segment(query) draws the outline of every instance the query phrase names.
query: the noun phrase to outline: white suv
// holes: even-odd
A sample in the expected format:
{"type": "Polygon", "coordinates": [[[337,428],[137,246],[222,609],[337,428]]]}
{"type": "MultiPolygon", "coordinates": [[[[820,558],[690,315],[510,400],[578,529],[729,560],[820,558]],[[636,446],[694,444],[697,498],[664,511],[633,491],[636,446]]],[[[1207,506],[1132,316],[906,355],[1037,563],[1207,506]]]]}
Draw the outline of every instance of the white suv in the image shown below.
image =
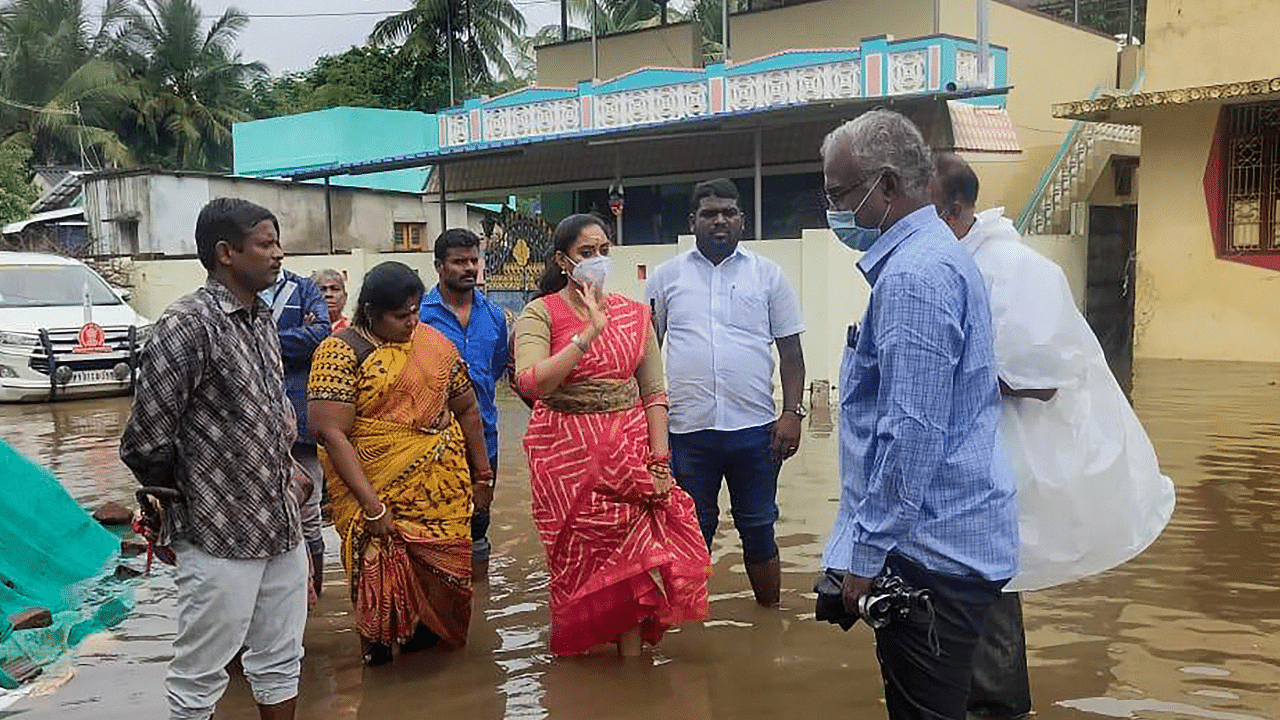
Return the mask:
{"type": "Polygon", "coordinates": [[[151,324],[128,305],[124,298],[83,262],[59,256],[29,253],[0,252],[0,402],[40,401],[130,393],[142,349],[150,332],[151,324]]]}

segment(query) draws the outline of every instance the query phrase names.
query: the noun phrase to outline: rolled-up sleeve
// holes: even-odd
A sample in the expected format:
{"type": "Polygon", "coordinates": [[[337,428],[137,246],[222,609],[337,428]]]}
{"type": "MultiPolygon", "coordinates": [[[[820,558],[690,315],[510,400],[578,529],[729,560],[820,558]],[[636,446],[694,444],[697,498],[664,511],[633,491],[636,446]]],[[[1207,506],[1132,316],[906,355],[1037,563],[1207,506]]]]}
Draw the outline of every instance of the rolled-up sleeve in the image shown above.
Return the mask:
{"type": "Polygon", "coordinates": [[[854,537],[850,570],[857,575],[870,578],[882,570],[887,554],[906,538],[917,519],[927,485],[943,460],[952,404],[954,378],[963,347],[963,328],[959,314],[964,298],[953,295],[952,288],[936,286],[936,281],[908,274],[885,276],[875,289],[876,301],[872,324],[881,379],[876,418],[877,454],[869,474],[865,495],[854,511],[854,537]]]}
{"type": "Polygon", "coordinates": [[[180,433],[181,418],[186,414],[192,393],[202,380],[210,346],[206,325],[201,322],[189,321],[178,315],[166,315],[159,320],[143,353],[137,379],[133,410],[123,432],[120,447],[120,457],[142,484],[176,487],[175,466],[180,433]]]}

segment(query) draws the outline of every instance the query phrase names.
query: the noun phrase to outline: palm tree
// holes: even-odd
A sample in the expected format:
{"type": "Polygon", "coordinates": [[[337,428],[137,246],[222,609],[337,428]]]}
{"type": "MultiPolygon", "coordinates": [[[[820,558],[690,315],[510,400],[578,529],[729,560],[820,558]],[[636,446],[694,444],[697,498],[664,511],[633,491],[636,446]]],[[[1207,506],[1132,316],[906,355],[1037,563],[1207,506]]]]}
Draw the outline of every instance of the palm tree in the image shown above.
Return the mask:
{"type": "Polygon", "coordinates": [[[521,47],[526,26],[524,17],[511,0],[414,0],[411,8],[377,22],[370,36],[370,42],[380,46],[396,45],[406,54],[452,61],[452,80],[456,83],[455,100],[460,100],[501,80],[514,77],[515,73],[507,50],[521,47]]]}
{"type": "Polygon", "coordinates": [[[132,160],[131,153],[114,130],[116,117],[134,96],[127,79],[116,65],[101,59],[115,50],[119,32],[127,16],[128,0],[106,0],[94,24],[82,0],[13,0],[0,10],[0,128],[6,145],[17,145],[29,148],[36,164],[75,163],[125,164],[132,160]]]}
{"type": "Polygon", "coordinates": [[[86,10],[83,0],[14,0],[0,10],[0,75],[7,98],[28,103],[46,103],[56,92],[59,86],[89,60],[107,55],[114,47],[116,36],[127,14],[128,0],[108,0],[102,9],[96,28],[90,20],[91,13],[86,10]]]}
{"type": "Polygon", "coordinates": [[[173,168],[226,169],[231,165],[231,124],[251,118],[243,109],[248,107],[251,81],[267,72],[262,62],[245,63],[235,47],[236,36],[248,25],[248,16],[233,7],[228,9],[206,29],[202,30],[201,11],[195,0],[139,0],[127,23],[121,60],[139,84],[138,100],[132,109],[128,133],[142,160],[173,168]]]}
{"type": "MultiPolygon", "coordinates": [[[[568,0],[570,17],[578,20],[584,26],[589,28],[594,17],[597,35],[610,34],[657,26],[662,23],[662,5],[652,0],[596,0],[593,13],[592,0],[568,0]]],[[[680,13],[673,10],[673,17],[667,18],[680,20],[680,13]]]]}
{"type": "MultiPolygon", "coordinates": [[[[725,0],[694,0],[688,12],[689,19],[699,23],[702,28],[702,46],[704,63],[722,62],[725,55],[723,17],[725,0]]],[[[737,13],[748,8],[748,0],[727,0],[729,4],[729,13],[737,13]]],[[[730,23],[730,32],[732,32],[732,23],[730,23]]]]}
{"type": "Polygon", "coordinates": [[[68,164],[84,166],[125,166],[134,164],[136,158],[118,132],[118,119],[139,100],[138,85],[127,77],[119,65],[109,61],[94,59],[84,64],[56,90],[56,94],[42,106],[9,107],[10,114],[5,119],[6,136],[3,142],[31,148],[35,164],[68,164]]]}

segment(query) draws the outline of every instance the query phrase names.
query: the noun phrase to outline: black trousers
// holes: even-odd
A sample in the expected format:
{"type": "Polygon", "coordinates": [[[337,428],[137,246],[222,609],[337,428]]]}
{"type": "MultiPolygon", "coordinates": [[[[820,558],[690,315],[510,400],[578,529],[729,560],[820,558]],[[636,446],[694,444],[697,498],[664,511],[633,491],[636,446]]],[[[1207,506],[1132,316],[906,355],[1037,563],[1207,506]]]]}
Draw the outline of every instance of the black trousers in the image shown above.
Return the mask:
{"type": "Polygon", "coordinates": [[[968,708],[970,713],[987,717],[1003,719],[1021,718],[1029,714],[1032,708],[1026,653],[1026,645],[1020,596],[1016,593],[1003,593],[988,611],[983,632],[976,651],[968,708]]]}
{"type": "Polygon", "coordinates": [[[917,608],[906,621],[897,621],[876,631],[877,654],[885,686],[885,696],[890,720],[965,720],[975,652],[988,610],[997,600],[1006,581],[989,581],[974,577],[961,577],[932,572],[901,555],[891,554],[885,564],[914,588],[931,590],[933,613],[917,608]]]}

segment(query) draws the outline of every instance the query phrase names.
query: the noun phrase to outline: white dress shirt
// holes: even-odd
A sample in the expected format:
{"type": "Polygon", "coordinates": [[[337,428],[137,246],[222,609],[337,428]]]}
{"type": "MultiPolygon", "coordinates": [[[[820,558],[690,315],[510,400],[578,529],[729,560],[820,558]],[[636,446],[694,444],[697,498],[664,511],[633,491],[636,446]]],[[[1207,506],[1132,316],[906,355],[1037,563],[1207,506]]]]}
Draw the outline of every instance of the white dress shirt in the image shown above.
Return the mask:
{"type": "Polygon", "coordinates": [[[804,332],[804,323],[796,296],[777,263],[740,247],[718,265],[714,265],[695,248],[660,265],[648,280],[645,292],[653,310],[659,339],[664,342],[667,357],[666,368],[670,401],[670,431],[677,434],[709,430],[731,431],[766,425],[777,418],[773,397],[774,340],[804,332]]]}

